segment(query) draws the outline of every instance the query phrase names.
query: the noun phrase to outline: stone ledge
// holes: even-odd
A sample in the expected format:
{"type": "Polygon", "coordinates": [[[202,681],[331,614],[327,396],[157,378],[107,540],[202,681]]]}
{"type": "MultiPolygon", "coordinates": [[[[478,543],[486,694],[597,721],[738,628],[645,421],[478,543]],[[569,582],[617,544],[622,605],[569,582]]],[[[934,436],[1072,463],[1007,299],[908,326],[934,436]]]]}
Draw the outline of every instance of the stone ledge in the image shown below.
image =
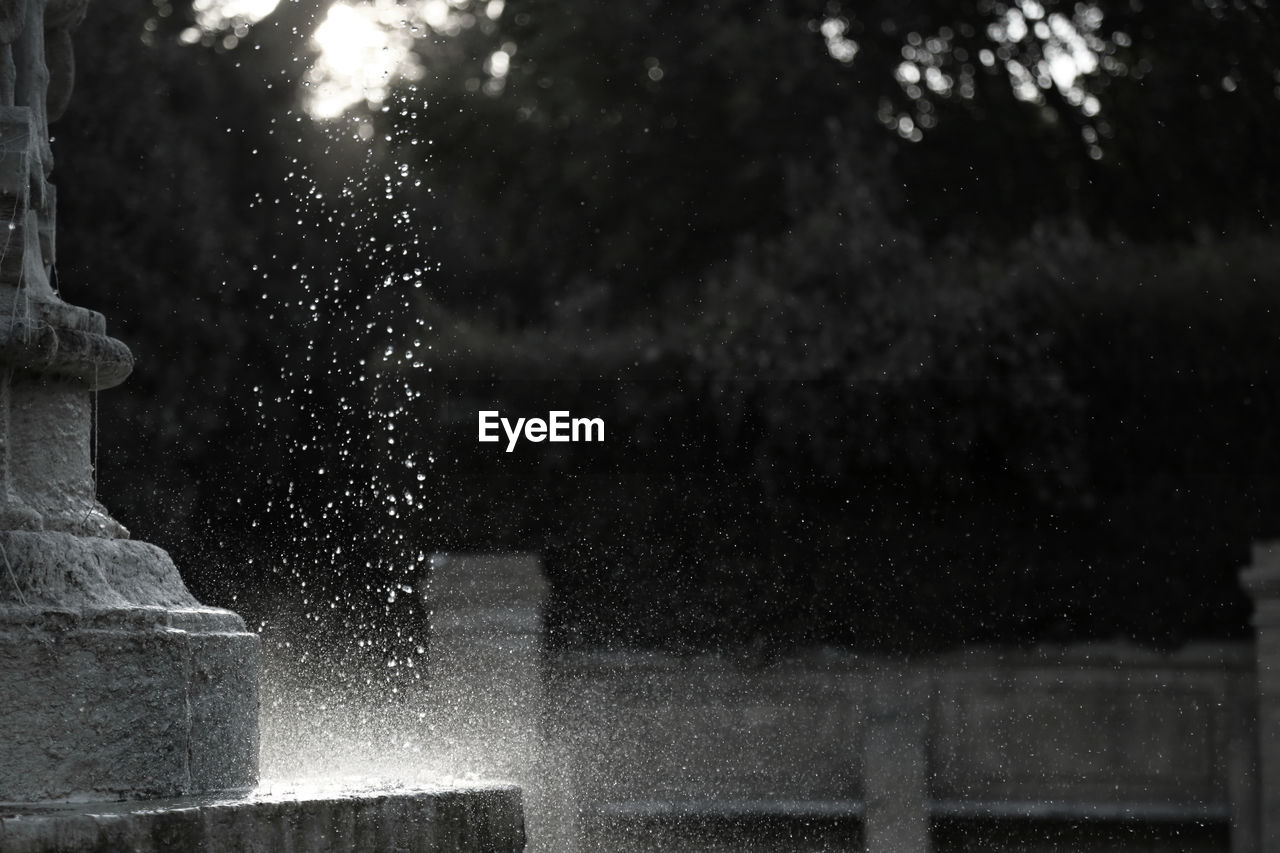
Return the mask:
{"type": "Polygon", "coordinates": [[[161,853],[165,851],[199,851],[203,853],[239,853],[243,851],[301,851],[321,853],[517,853],[526,847],[521,791],[513,785],[496,783],[464,788],[369,790],[271,790],[233,799],[210,797],[154,801],[72,804],[34,808],[0,808],[0,849],[8,853],[161,853]]]}
{"type": "Polygon", "coordinates": [[[44,378],[71,382],[88,390],[104,390],[121,384],[133,370],[133,356],[125,344],[105,334],[105,318],[97,312],[55,300],[32,298],[17,299],[17,295],[7,303],[18,310],[0,316],[0,364],[44,378]]]}

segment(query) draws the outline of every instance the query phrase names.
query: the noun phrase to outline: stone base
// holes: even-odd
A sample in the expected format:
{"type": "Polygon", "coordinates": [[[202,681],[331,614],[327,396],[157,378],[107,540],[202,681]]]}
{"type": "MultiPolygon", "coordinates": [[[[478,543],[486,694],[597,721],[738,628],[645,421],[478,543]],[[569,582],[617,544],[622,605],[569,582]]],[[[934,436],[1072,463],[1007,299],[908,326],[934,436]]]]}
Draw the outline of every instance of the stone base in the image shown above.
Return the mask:
{"type": "Polygon", "coordinates": [[[0,792],[0,803],[163,797],[250,790],[257,783],[259,639],[234,612],[200,606],[186,589],[166,552],[146,543],[52,532],[0,532],[0,792]]]}
{"type": "Polygon", "coordinates": [[[67,612],[0,608],[0,680],[5,698],[0,720],[0,802],[175,796],[201,792],[246,791],[257,782],[258,636],[246,632],[238,616],[221,610],[144,607],[122,610],[67,612]]]}
{"type": "Polygon", "coordinates": [[[317,853],[516,853],[526,846],[520,790],[511,785],[495,784],[464,789],[262,793],[239,799],[194,798],[151,802],[86,804],[13,813],[0,809],[0,849],[10,853],[67,853],[193,851],[204,853],[241,853],[245,851],[303,851],[317,853]]]}

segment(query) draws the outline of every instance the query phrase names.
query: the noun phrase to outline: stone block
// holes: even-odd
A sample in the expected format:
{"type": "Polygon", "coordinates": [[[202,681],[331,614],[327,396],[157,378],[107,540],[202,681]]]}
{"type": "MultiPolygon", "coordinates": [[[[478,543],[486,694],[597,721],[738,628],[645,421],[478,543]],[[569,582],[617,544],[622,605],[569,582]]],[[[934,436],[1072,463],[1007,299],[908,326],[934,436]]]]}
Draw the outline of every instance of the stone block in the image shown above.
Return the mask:
{"type": "Polygon", "coordinates": [[[0,802],[133,797],[171,797],[199,791],[247,789],[256,783],[258,637],[245,631],[238,616],[211,608],[177,613],[158,607],[78,612],[0,607],[0,682],[5,685],[5,710],[0,716],[0,736],[5,760],[0,763],[0,802]]]}
{"type": "Polygon", "coordinates": [[[543,609],[548,587],[536,554],[466,554],[462,555],[434,555],[422,595],[430,612],[431,631],[428,662],[432,700],[448,728],[484,739],[499,731],[526,740],[524,721],[537,718],[529,710],[543,707],[542,642],[543,609]]]}

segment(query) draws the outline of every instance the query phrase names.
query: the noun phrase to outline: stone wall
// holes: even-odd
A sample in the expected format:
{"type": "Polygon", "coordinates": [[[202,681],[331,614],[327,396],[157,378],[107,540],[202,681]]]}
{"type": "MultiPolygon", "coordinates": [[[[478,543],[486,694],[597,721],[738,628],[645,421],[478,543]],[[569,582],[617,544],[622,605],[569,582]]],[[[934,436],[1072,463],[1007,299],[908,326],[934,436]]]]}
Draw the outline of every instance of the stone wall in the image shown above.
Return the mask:
{"type": "Polygon", "coordinates": [[[587,654],[565,656],[549,662],[549,750],[571,762],[580,836],[588,849],[670,850],[682,837],[692,849],[848,849],[849,843],[877,850],[992,849],[1003,838],[1012,850],[1030,850],[1048,832],[1053,849],[1093,849],[1114,834],[1131,850],[1255,850],[1256,798],[1252,721],[1252,649],[1244,646],[1187,648],[1169,656],[1124,646],[1086,646],[1028,651],[971,651],[910,666],[834,653],[785,660],[757,669],[714,658],[587,654]],[[754,847],[732,839],[736,827],[755,822],[754,847]],[[770,841],[770,826],[786,843],[770,841]]]}
{"type": "Polygon", "coordinates": [[[1259,853],[1261,828],[1255,645],[1191,646],[1168,654],[1116,643],[1015,650],[975,649],[906,663],[825,650],[761,665],[723,658],[624,653],[540,654],[536,635],[547,590],[536,557],[527,555],[436,555],[424,596],[432,611],[431,680],[470,760],[459,765],[472,772],[509,774],[527,788],[531,851],[783,851],[868,850],[880,853],[943,851],[1112,851],[1259,853]]]}

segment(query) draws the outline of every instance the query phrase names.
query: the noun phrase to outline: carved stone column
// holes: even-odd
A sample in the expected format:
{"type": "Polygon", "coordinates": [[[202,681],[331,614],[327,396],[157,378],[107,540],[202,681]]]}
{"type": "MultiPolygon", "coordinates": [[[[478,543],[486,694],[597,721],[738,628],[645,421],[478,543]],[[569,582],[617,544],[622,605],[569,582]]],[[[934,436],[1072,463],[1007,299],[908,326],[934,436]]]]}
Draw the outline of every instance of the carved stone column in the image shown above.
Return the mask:
{"type": "Polygon", "coordinates": [[[62,301],[50,282],[55,256],[56,193],[49,180],[53,167],[47,123],[60,115],[70,95],[74,70],[70,33],[84,16],[89,0],[0,0],[0,693],[0,802],[33,802],[71,798],[153,797],[251,788],[257,777],[257,637],[230,611],[202,607],[189,593],[165,551],[134,540],[97,500],[92,452],[92,393],[122,383],[134,366],[128,347],[107,335],[103,315],[62,301]]]}

